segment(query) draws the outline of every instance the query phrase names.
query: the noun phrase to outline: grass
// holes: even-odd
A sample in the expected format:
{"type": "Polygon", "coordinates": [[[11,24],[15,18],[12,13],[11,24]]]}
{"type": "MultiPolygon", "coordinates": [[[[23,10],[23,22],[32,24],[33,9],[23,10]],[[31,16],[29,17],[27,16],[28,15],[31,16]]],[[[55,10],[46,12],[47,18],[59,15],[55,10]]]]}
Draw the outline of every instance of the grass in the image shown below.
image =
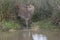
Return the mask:
{"type": "MultiPolygon", "coordinates": [[[[36,15],[34,20],[35,22],[35,20],[40,22],[38,24],[39,27],[45,29],[56,29],[58,28],[54,25],[52,25],[50,21],[45,20],[39,21],[39,20],[38,17],[40,18],[41,15],[39,15],[40,13],[40,5],[42,8],[45,8],[46,9],[44,6],[45,3],[47,8],[48,8],[48,6],[45,2],[44,4],[43,1],[37,0],[38,1],[34,0],[2,0],[4,1],[0,0],[1,4],[0,2],[0,20],[2,19],[3,20],[9,19],[14,17],[11,16],[15,13],[14,10],[15,5],[21,2],[22,3],[28,3],[33,2],[36,9],[34,10],[36,10],[36,14],[39,13],[36,18],[36,15]],[[42,6],[41,6],[41,2],[43,3],[42,6]],[[39,10],[39,11],[38,12],[38,10],[39,10]],[[8,17],[7,18],[7,16],[8,16],[8,17]]],[[[20,25],[18,23],[12,22],[11,21],[7,22],[6,21],[1,23],[0,21],[0,23],[2,27],[2,30],[8,30],[12,28],[13,29],[20,28],[20,25]]],[[[43,12],[45,11],[41,12],[44,13],[44,14],[41,16],[45,18],[43,15],[46,14],[43,12]]],[[[46,0],[45,1],[46,3],[46,0]]]]}
{"type": "Polygon", "coordinates": [[[4,22],[0,22],[0,23],[2,27],[1,26],[2,30],[4,30],[5,31],[11,29],[16,29],[20,28],[20,25],[18,23],[11,21],[6,22],[8,21],[2,21],[4,22]]]}
{"type": "Polygon", "coordinates": [[[39,25],[40,29],[46,29],[53,30],[57,30],[58,28],[58,27],[52,24],[51,21],[45,20],[41,21],[40,21],[39,25]]]}
{"type": "Polygon", "coordinates": [[[52,30],[59,30],[59,27],[55,25],[52,24],[51,21],[47,20],[43,20],[38,22],[32,23],[32,26],[36,25],[34,26],[37,27],[38,25],[39,29],[43,29],[52,30]]]}

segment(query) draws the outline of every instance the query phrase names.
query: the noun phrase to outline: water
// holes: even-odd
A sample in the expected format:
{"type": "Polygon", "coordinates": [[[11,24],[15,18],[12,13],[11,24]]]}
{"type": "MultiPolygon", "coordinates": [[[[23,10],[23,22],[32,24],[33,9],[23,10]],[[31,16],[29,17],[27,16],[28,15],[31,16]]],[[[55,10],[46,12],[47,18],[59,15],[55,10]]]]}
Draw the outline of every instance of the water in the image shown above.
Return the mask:
{"type": "Polygon", "coordinates": [[[26,30],[22,30],[20,31],[21,30],[14,32],[0,32],[0,40],[60,40],[60,31],[54,31],[44,30],[34,31],[30,31],[30,32],[26,30]]]}
{"type": "Polygon", "coordinates": [[[33,34],[32,36],[33,40],[47,40],[47,39],[46,35],[40,34],[33,34]]]}

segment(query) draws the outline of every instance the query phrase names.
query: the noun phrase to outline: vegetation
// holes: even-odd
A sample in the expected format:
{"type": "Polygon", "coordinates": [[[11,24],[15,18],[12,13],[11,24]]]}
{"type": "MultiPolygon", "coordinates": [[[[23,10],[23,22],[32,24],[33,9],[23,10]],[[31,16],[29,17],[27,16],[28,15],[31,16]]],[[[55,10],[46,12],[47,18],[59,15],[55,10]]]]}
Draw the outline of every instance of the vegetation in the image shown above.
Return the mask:
{"type": "MultiPolygon", "coordinates": [[[[15,14],[15,8],[16,4],[20,3],[24,3],[27,4],[31,2],[34,3],[35,9],[35,13],[32,19],[33,23],[35,22],[39,22],[39,25],[40,27],[45,29],[46,28],[51,29],[58,28],[59,30],[60,26],[60,0],[36,0],[38,1],[34,0],[0,0],[0,24],[3,24],[1,25],[0,25],[0,29],[2,27],[3,30],[6,30],[7,28],[7,30],[12,28],[15,29],[20,28],[20,25],[22,24],[19,24],[15,14]],[[45,22],[45,20],[46,20],[46,21],[45,22]]],[[[21,22],[20,20],[19,22],[21,22]]]]}
{"type": "Polygon", "coordinates": [[[3,31],[7,31],[11,29],[20,29],[21,27],[18,23],[10,21],[6,22],[8,21],[3,21],[5,22],[0,22],[0,29],[3,31]]]}
{"type": "Polygon", "coordinates": [[[40,21],[39,25],[40,29],[44,29],[53,30],[58,30],[60,28],[58,26],[54,25],[49,21],[43,20],[45,21],[40,21]]]}

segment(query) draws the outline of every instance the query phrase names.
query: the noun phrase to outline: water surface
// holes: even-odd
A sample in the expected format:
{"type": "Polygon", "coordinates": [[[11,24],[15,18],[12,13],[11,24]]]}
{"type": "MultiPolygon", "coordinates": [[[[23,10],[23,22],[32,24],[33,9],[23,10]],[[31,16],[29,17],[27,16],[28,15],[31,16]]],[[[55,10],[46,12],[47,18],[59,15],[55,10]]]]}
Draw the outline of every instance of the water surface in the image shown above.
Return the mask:
{"type": "Polygon", "coordinates": [[[55,31],[45,30],[33,31],[27,31],[23,30],[23,31],[9,32],[0,32],[0,40],[60,40],[60,31],[55,31]]]}

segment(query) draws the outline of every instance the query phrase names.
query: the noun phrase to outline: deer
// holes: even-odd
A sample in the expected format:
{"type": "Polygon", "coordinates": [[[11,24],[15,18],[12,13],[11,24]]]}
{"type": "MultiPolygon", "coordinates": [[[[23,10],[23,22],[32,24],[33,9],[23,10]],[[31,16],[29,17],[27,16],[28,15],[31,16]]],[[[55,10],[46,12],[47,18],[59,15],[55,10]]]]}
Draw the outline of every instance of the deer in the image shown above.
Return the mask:
{"type": "Polygon", "coordinates": [[[19,4],[21,5],[17,5],[16,8],[16,14],[19,18],[20,17],[25,20],[26,27],[28,28],[28,27],[31,22],[32,16],[33,18],[35,8],[33,4],[25,5],[27,4],[19,4]]]}

